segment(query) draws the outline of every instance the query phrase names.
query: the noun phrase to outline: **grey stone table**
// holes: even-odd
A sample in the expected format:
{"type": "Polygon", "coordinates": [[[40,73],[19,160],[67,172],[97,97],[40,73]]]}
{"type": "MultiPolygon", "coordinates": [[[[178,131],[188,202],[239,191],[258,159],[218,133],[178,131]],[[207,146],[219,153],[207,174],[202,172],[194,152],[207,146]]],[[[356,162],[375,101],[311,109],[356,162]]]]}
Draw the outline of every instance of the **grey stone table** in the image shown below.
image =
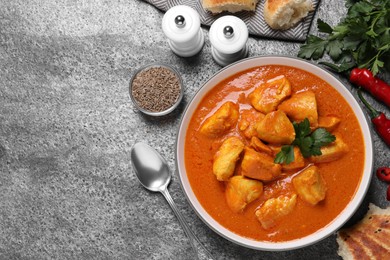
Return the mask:
{"type": "MultiPolygon", "coordinates": [[[[175,135],[184,107],[205,81],[220,69],[211,56],[207,27],[203,28],[207,43],[199,55],[186,59],[175,56],[170,50],[161,28],[163,13],[142,1],[126,0],[45,1],[41,0],[0,0],[0,259],[188,259],[192,257],[189,243],[178,221],[161,194],[150,193],[138,183],[130,162],[130,148],[138,140],[144,140],[157,149],[168,161],[170,168],[174,170],[175,135]],[[178,109],[162,119],[151,118],[143,115],[133,107],[128,94],[128,83],[134,70],[150,62],[165,62],[177,68],[183,77],[185,88],[185,98],[178,109]]],[[[179,184],[178,176],[174,175],[169,191],[193,231],[217,259],[337,259],[337,245],[334,235],[312,246],[294,251],[274,253],[252,250],[233,244],[210,230],[196,215],[187,201],[179,184]]],[[[276,41],[251,37],[248,42],[251,56],[279,54],[296,56],[300,43],[276,41]]],[[[346,12],[342,0],[323,0],[315,16],[335,25],[346,12]]],[[[385,196],[385,185],[374,177],[366,199],[382,207],[388,206],[385,196]]],[[[375,151],[375,167],[389,165],[389,150],[374,132],[375,151]]],[[[375,106],[390,115],[390,111],[380,104],[369,99],[375,106]]],[[[312,25],[311,32],[316,34],[316,28],[312,25]]],[[[360,211],[365,212],[366,202],[360,211]]]]}

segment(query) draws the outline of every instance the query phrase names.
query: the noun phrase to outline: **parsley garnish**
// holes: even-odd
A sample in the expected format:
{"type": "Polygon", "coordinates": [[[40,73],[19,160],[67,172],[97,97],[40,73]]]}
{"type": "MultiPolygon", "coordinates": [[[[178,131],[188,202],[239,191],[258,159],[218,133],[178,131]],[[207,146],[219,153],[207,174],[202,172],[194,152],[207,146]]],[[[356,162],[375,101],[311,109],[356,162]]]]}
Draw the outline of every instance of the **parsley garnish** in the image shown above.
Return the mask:
{"type": "Polygon", "coordinates": [[[277,163],[284,163],[288,164],[294,161],[294,146],[298,146],[302,154],[306,158],[312,156],[318,156],[322,154],[320,148],[331,143],[335,141],[335,136],[330,133],[324,128],[317,128],[315,131],[311,132],[309,119],[305,118],[301,123],[292,122],[296,133],[295,139],[291,145],[284,145],[281,150],[276,156],[274,162],[277,163]]]}
{"type": "Polygon", "coordinates": [[[381,70],[385,69],[390,71],[390,1],[386,0],[346,0],[346,6],[348,10],[347,16],[338,25],[333,28],[328,24],[320,19],[317,20],[317,25],[319,32],[325,35],[323,38],[312,35],[309,35],[305,44],[301,46],[298,56],[302,58],[317,60],[321,58],[326,54],[338,65],[326,62],[320,62],[338,72],[345,72],[354,67],[367,68],[375,75],[381,70]]]}
{"type": "Polygon", "coordinates": [[[279,164],[284,163],[288,164],[294,161],[295,158],[294,153],[293,145],[286,145],[282,146],[281,150],[276,156],[274,162],[279,164]]]}

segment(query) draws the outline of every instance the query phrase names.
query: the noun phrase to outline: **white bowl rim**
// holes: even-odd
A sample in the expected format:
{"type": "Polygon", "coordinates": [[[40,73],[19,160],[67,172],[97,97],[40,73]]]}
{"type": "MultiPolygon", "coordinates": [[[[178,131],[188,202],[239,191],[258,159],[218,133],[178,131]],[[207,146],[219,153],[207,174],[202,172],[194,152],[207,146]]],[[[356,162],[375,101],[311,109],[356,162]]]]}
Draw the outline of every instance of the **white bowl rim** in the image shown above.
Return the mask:
{"type": "Polygon", "coordinates": [[[182,115],[177,133],[175,146],[176,148],[175,154],[176,172],[180,180],[180,185],[185,195],[191,206],[200,219],[214,231],[226,239],[239,245],[252,249],[268,251],[283,251],[296,249],[308,246],[318,242],[328,237],[339,229],[350,219],[360,206],[367,192],[371,181],[373,165],[373,151],[372,132],[368,124],[367,116],[353,96],[343,83],[332,74],[319,66],[309,61],[294,57],[279,55],[273,55],[269,56],[261,56],[246,58],[223,68],[217,72],[204,83],[196,92],[187,105],[182,115]],[[187,129],[188,123],[193,115],[194,110],[190,115],[187,115],[190,109],[196,109],[205,94],[210,91],[212,87],[228,77],[219,76],[226,72],[231,76],[248,69],[266,65],[283,65],[298,68],[310,73],[324,80],[330,85],[336,89],[350,105],[360,123],[361,129],[365,143],[365,161],[363,175],[358,188],[353,198],[346,207],[333,221],[323,228],[307,236],[293,240],[278,242],[259,241],[241,236],[227,229],[211,217],[203,208],[193,192],[185,171],[185,167],[184,156],[180,156],[180,152],[184,151],[184,142],[178,143],[181,139],[185,138],[186,132],[183,128],[187,129]],[[194,101],[200,94],[201,96],[196,104],[194,101]],[[222,77],[218,81],[218,76],[222,77]],[[336,85],[341,88],[334,87],[336,85]]]}

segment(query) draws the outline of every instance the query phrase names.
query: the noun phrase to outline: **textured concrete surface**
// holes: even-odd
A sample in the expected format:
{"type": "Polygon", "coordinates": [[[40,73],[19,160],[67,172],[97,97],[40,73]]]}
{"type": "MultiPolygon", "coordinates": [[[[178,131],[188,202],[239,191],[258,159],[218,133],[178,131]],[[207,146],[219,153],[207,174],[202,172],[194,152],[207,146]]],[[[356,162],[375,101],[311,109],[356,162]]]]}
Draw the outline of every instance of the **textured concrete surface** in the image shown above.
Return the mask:
{"type": "MultiPolygon", "coordinates": [[[[179,58],[170,51],[160,26],[163,14],[153,7],[141,1],[129,0],[88,0],[80,1],[0,0],[0,259],[188,259],[192,257],[189,243],[172,211],[161,194],[148,193],[138,182],[129,160],[130,147],[138,140],[144,140],[157,149],[168,161],[170,168],[174,169],[175,136],[183,108],[204,82],[221,68],[212,61],[207,28],[203,28],[207,43],[200,55],[187,59],[179,58]],[[179,108],[171,114],[160,119],[151,118],[141,114],[132,106],[128,93],[128,83],[134,70],[150,62],[164,62],[175,66],[181,74],[186,87],[184,100],[179,108]]],[[[174,175],[169,190],[178,207],[194,232],[217,259],[337,259],[337,246],[334,235],[312,246],[294,251],[277,253],[256,251],[233,244],[210,230],[196,215],[186,200],[180,187],[178,177],[174,175]]],[[[250,56],[278,54],[297,55],[299,43],[249,38],[250,56]]],[[[321,3],[316,16],[335,25],[345,13],[341,0],[326,0],[321,3]]],[[[383,207],[388,205],[385,199],[385,185],[374,178],[366,200],[383,207]]],[[[373,133],[376,148],[375,166],[389,165],[390,157],[389,148],[373,133]]],[[[375,101],[375,106],[390,115],[389,110],[375,101]]],[[[314,25],[310,32],[317,32],[314,25]]]]}

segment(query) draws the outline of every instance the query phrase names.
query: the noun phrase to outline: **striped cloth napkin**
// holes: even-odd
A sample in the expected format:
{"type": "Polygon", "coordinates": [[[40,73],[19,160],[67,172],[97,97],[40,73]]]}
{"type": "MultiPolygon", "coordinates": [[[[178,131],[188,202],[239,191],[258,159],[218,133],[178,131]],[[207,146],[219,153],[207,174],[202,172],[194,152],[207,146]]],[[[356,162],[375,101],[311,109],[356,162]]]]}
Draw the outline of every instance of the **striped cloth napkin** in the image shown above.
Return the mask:
{"type": "MultiPolygon", "coordinates": [[[[263,17],[264,0],[260,0],[256,8],[255,12],[243,12],[235,13],[235,15],[242,19],[248,27],[249,33],[254,36],[264,37],[272,39],[277,39],[297,41],[305,41],[316,9],[320,0],[312,0],[314,7],[314,11],[310,12],[309,15],[296,26],[288,30],[282,31],[271,29],[266,23],[263,17]]],[[[209,26],[218,18],[225,14],[212,15],[211,13],[204,10],[201,4],[201,0],[143,0],[153,5],[162,11],[166,11],[170,8],[177,5],[186,5],[192,7],[199,13],[201,22],[204,26],[209,26]]]]}

